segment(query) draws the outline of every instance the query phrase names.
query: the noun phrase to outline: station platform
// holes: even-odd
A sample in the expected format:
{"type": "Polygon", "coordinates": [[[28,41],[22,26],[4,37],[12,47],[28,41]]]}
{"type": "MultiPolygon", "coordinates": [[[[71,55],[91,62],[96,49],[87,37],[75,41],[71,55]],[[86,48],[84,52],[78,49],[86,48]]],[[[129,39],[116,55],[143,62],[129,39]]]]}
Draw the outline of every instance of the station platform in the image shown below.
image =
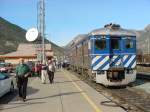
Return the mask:
{"type": "Polygon", "coordinates": [[[4,104],[0,105],[0,112],[125,112],[125,110],[118,106],[114,103],[109,101],[109,99],[108,99],[102,95],[85,83],[78,78],[76,76],[65,70],[58,70],[55,74],[54,83],[52,84],[49,83],[48,78],[46,84],[42,84],[39,78],[32,78],[31,81],[28,86],[27,102],[18,101],[16,97],[7,104],[4,104]],[[105,102],[103,101],[110,102],[107,104],[101,104],[101,102],[105,102]]]}

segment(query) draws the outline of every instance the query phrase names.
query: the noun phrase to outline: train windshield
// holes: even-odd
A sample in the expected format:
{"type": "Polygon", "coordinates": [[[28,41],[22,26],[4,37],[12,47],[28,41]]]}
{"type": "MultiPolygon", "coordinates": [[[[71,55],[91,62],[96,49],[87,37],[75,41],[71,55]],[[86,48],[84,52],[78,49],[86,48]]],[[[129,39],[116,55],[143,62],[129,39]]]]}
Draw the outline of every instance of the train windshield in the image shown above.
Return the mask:
{"type": "Polygon", "coordinates": [[[131,39],[126,39],[125,46],[127,49],[133,48],[133,40],[131,39]]]}
{"type": "Polygon", "coordinates": [[[111,45],[112,49],[119,49],[119,39],[113,38],[115,39],[111,39],[111,45]]]}
{"type": "Polygon", "coordinates": [[[95,41],[95,45],[96,49],[100,50],[104,50],[106,47],[106,39],[96,39],[95,41]]]}

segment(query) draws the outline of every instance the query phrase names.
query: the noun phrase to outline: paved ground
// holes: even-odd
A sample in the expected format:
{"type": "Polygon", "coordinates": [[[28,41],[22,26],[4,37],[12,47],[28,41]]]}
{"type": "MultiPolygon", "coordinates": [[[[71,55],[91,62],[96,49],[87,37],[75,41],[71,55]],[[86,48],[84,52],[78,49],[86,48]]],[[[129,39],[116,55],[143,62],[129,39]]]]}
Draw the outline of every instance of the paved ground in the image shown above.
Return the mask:
{"type": "Polygon", "coordinates": [[[121,108],[119,107],[115,104],[110,101],[102,95],[97,92],[75,76],[66,71],[62,70],[61,71],[57,71],[55,75],[55,81],[53,85],[49,84],[48,79],[46,84],[41,84],[41,81],[37,78],[32,79],[31,83],[28,86],[28,91],[27,102],[18,101],[16,96],[12,99],[5,104],[4,103],[0,103],[0,112],[126,112],[121,108]],[[101,102],[106,102],[102,106],[101,102]]]}
{"type": "Polygon", "coordinates": [[[138,85],[134,87],[133,88],[144,91],[145,92],[149,94],[150,94],[150,82],[145,82],[145,83],[138,85]]]}
{"type": "Polygon", "coordinates": [[[136,84],[133,88],[137,89],[141,91],[143,91],[149,94],[150,94],[150,73],[140,72],[138,73],[137,74],[137,78],[135,84],[136,84]]]}

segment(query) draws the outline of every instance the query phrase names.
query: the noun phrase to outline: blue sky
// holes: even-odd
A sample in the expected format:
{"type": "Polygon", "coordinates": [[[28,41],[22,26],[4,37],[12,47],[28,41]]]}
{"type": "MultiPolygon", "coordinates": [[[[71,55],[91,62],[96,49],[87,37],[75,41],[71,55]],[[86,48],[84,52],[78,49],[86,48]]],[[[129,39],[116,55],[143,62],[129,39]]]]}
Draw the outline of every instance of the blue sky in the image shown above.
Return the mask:
{"type": "MultiPolygon", "coordinates": [[[[80,34],[88,33],[90,31],[94,29],[103,27],[106,24],[111,22],[120,24],[122,27],[132,29],[136,29],[141,30],[142,28],[143,30],[146,25],[150,24],[150,0],[45,0],[46,2],[46,35],[48,39],[60,46],[64,46],[65,45],[77,35],[80,34]]],[[[0,0],[0,16],[15,24],[16,24],[24,28],[24,29],[28,29],[32,27],[36,27],[37,23],[37,9],[36,5],[38,0],[0,0]]]]}

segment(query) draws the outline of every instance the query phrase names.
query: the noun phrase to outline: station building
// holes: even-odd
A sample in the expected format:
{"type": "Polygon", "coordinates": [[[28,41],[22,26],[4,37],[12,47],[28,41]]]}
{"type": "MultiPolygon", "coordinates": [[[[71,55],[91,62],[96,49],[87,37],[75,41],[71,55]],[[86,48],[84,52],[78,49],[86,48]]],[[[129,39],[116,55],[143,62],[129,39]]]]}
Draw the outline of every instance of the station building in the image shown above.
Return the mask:
{"type": "MultiPolygon", "coordinates": [[[[21,45],[20,43],[16,51],[15,52],[7,53],[9,54],[0,55],[0,60],[3,60],[7,63],[18,64],[18,59],[21,58],[22,58],[26,61],[35,61],[37,60],[37,56],[39,56],[39,52],[40,53],[42,49],[38,48],[38,45],[36,44],[30,44],[22,43],[21,45]]],[[[51,44],[45,44],[45,53],[47,58],[49,58],[53,57],[53,52],[51,48],[51,44]]]]}

